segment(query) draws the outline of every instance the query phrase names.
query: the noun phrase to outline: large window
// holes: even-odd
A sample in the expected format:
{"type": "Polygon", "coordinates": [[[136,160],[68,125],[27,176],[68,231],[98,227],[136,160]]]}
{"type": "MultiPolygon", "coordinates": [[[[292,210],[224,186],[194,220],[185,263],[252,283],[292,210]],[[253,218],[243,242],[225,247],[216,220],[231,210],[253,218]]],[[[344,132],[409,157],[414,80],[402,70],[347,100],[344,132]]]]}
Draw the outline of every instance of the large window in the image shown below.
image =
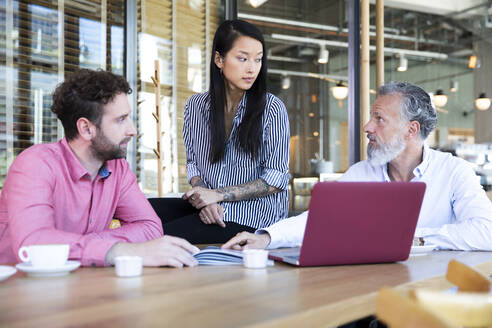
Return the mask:
{"type": "Polygon", "coordinates": [[[269,90],[282,99],[288,109],[291,132],[291,147],[290,168],[292,176],[312,176],[322,167],[329,171],[345,171],[348,166],[348,124],[347,99],[344,97],[338,100],[332,97],[332,88],[339,84],[347,85],[348,47],[332,47],[325,45],[323,41],[347,42],[345,1],[290,1],[270,0],[255,9],[248,1],[239,1],[238,17],[254,24],[263,32],[268,47],[269,90]]]}
{"type": "Polygon", "coordinates": [[[2,186],[9,166],[13,160],[21,151],[34,144],[46,142],[54,142],[63,136],[63,129],[50,109],[51,103],[51,95],[56,85],[63,80],[66,75],[78,68],[105,69],[123,75],[124,25],[124,0],[99,0],[73,1],[63,0],[51,1],[36,0],[32,1],[10,0],[0,0],[0,186],[2,186]]]}
{"type": "MultiPolygon", "coordinates": [[[[255,1],[238,1],[239,9],[238,17],[250,21],[261,29],[267,41],[270,90],[283,100],[288,109],[291,128],[291,172],[293,176],[314,176],[320,170],[346,171],[348,164],[347,98],[335,99],[334,87],[337,83],[346,84],[348,69],[348,15],[345,1],[332,0],[326,1],[267,0],[254,7],[255,1]]],[[[479,7],[469,1],[464,1],[452,7],[445,1],[411,3],[406,1],[397,1],[387,5],[384,10],[385,22],[385,81],[409,81],[422,87],[432,96],[443,93],[447,99],[447,103],[438,105],[438,127],[426,142],[437,148],[457,148],[461,142],[492,141],[483,137],[485,131],[477,129],[485,120],[475,120],[476,115],[483,114],[474,110],[474,100],[482,92],[490,91],[486,72],[492,72],[490,67],[491,57],[485,46],[491,39],[492,25],[487,6],[479,7]],[[477,63],[473,69],[468,66],[471,55],[476,55],[477,63]]],[[[371,5],[370,31],[371,101],[376,97],[375,73],[375,28],[376,22],[375,7],[371,5]]],[[[486,122],[492,122],[491,116],[486,122]]]]}
{"type": "MultiPolygon", "coordinates": [[[[52,93],[57,84],[64,80],[65,76],[78,68],[101,69],[124,75],[125,47],[125,0],[37,0],[33,1],[13,0],[0,0],[0,187],[11,163],[20,152],[33,144],[58,141],[63,135],[62,127],[50,110],[52,93]]],[[[208,65],[210,47],[214,33],[219,23],[221,0],[166,0],[160,1],[142,0],[138,2],[138,22],[128,22],[138,25],[137,91],[138,103],[136,114],[138,130],[136,160],[137,177],[143,190],[149,195],[157,193],[156,127],[152,114],[155,110],[154,86],[150,77],[154,74],[154,61],[159,60],[161,85],[160,91],[161,125],[161,155],[163,160],[162,181],[165,193],[177,192],[187,188],[185,153],[182,138],[182,118],[185,101],[191,94],[205,91],[208,87],[208,65]]]]}
{"type": "Polygon", "coordinates": [[[158,190],[157,167],[157,157],[154,151],[156,147],[156,122],[152,115],[155,111],[155,88],[151,78],[154,74],[154,62],[158,59],[160,80],[160,123],[162,133],[160,137],[160,153],[162,161],[162,193],[167,194],[185,191],[189,188],[186,177],[186,158],[182,135],[183,115],[185,102],[193,94],[208,90],[208,65],[213,37],[220,20],[220,0],[194,0],[178,1],[161,1],[142,1],[139,40],[139,85],[138,128],[140,137],[138,138],[137,173],[141,187],[147,195],[156,195],[158,190]]]}

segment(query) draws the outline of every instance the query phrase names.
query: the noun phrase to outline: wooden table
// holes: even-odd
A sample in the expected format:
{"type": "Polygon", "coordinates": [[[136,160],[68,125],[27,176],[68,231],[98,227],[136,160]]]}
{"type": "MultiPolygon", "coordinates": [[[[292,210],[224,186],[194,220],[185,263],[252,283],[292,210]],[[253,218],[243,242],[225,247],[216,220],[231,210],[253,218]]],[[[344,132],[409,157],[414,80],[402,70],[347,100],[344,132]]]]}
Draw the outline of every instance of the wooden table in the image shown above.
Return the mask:
{"type": "Polygon", "coordinates": [[[267,269],[247,269],[240,267],[200,267],[179,269],[161,268],[144,268],[143,275],[137,278],[119,278],[114,275],[114,268],[81,268],[67,276],[55,278],[31,278],[20,272],[0,284],[0,327],[63,327],[67,326],[128,327],[164,326],[189,327],[284,326],[336,326],[374,313],[376,293],[383,286],[450,288],[450,284],[443,279],[449,260],[453,258],[478,268],[488,274],[492,274],[492,252],[434,252],[427,256],[413,257],[401,263],[307,268],[297,268],[277,263],[267,269]]]}

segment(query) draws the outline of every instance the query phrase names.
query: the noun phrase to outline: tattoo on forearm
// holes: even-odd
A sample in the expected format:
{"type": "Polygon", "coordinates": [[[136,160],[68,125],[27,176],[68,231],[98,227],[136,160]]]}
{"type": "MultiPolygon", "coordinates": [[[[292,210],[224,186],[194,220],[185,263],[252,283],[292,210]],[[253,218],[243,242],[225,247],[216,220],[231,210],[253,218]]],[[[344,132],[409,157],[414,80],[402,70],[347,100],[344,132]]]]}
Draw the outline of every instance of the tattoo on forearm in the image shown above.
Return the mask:
{"type": "Polygon", "coordinates": [[[228,201],[230,202],[262,197],[281,191],[274,187],[269,186],[263,179],[258,179],[241,185],[216,189],[216,193],[217,192],[224,195],[224,201],[228,201]]]}
{"type": "Polygon", "coordinates": [[[208,188],[207,186],[199,176],[194,176],[190,181],[192,187],[201,187],[208,188]]]}

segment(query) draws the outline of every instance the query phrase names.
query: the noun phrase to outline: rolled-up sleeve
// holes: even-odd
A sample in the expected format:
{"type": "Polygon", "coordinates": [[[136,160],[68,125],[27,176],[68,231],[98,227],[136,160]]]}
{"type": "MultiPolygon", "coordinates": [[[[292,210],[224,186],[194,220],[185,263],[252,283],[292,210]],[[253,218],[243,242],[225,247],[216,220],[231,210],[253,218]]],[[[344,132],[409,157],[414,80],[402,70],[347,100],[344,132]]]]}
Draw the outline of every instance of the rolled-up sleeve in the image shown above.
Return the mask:
{"type": "Polygon", "coordinates": [[[185,106],[184,112],[183,133],[183,139],[186,151],[187,175],[188,184],[192,178],[196,176],[201,176],[197,166],[195,154],[193,148],[193,139],[191,135],[191,131],[193,124],[192,125],[191,113],[189,103],[189,99],[185,106]]]}
{"type": "Polygon", "coordinates": [[[289,171],[289,147],[290,131],[287,111],[283,103],[278,98],[274,98],[270,104],[269,116],[266,123],[264,134],[264,156],[261,164],[262,168],[262,172],[260,178],[266,182],[270,186],[282,190],[286,190],[290,178],[289,171]]]}

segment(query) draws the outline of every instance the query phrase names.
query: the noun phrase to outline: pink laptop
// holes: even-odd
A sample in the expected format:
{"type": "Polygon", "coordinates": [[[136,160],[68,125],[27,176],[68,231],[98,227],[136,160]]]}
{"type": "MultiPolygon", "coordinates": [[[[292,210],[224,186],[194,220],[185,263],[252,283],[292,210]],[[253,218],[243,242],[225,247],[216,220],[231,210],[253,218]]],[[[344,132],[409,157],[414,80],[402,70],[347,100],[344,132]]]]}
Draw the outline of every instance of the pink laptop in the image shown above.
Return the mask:
{"type": "Polygon", "coordinates": [[[312,192],[307,223],[301,247],[281,250],[270,251],[270,258],[299,266],[315,266],[378,263],[400,261],[406,260],[409,255],[426,186],[421,182],[320,182],[315,185],[312,192]]]}

